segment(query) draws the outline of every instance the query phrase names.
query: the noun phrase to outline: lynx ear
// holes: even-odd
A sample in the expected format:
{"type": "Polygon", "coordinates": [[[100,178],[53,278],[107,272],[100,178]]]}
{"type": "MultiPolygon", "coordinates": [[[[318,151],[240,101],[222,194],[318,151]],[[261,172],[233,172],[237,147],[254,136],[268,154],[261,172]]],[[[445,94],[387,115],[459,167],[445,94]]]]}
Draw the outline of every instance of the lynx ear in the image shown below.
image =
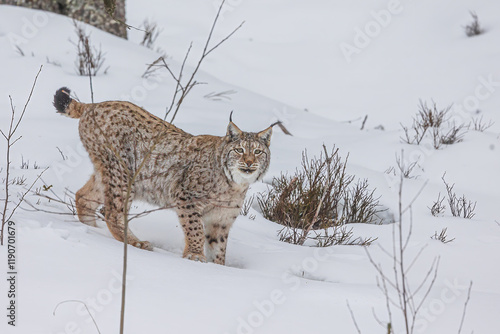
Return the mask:
{"type": "Polygon", "coordinates": [[[226,135],[230,141],[231,141],[235,139],[240,136],[241,136],[242,132],[231,120],[227,128],[227,132],[226,135]]]}
{"type": "Polygon", "coordinates": [[[257,137],[265,142],[266,146],[269,147],[272,133],[272,126],[271,126],[266,129],[258,133],[257,132],[257,137]]]}

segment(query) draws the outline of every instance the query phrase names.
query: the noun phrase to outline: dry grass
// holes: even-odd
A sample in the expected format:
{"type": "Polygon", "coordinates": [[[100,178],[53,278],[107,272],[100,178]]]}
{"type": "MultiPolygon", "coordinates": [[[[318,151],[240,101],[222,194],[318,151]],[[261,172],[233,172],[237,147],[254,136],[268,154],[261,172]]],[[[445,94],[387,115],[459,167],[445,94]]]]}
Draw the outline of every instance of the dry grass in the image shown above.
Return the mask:
{"type": "Polygon", "coordinates": [[[158,37],[161,33],[163,29],[159,28],[157,23],[148,19],[145,19],[142,25],[144,29],[144,33],[143,38],[140,44],[150,49],[154,49],[155,44],[158,37]]]}
{"type": "Polygon", "coordinates": [[[476,207],[477,202],[473,202],[468,199],[463,195],[459,198],[453,190],[455,184],[451,185],[447,183],[445,179],[445,175],[443,175],[442,179],[445,185],[448,197],[448,202],[451,212],[454,217],[460,217],[468,219],[472,219],[475,215],[474,211],[476,207]]]}
{"type": "Polygon", "coordinates": [[[468,37],[471,37],[479,35],[484,33],[484,29],[481,26],[477,15],[474,11],[470,11],[473,21],[464,27],[465,31],[465,32],[468,37]]]}
{"type": "MultiPolygon", "coordinates": [[[[77,49],[77,58],[75,62],[76,70],[77,74],[84,76],[95,76],[102,70],[105,60],[105,55],[102,51],[100,47],[98,48],[92,45],[90,39],[90,34],[87,34],[84,28],[75,21],[73,21],[78,41],[74,43],[77,49]]],[[[105,74],[109,68],[105,68],[103,73],[105,74]]]]}
{"type": "Polygon", "coordinates": [[[449,243],[455,240],[455,238],[449,239],[448,238],[447,232],[447,228],[443,228],[439,234],[438,233],[436,230],[435,234],[430,238],[432,239],[440,241],[445,244],[448,243],[449,243]]]}
{"type": "Polygon", "coordinates": [[[374,239],[353,239],[352,231],[344,226],[349,223],[371,223],[377,218],[376,214],[381,211],[373,190],[369,190],[368,183],[365,179],[353,184],[354,177],[346,173],[347,157],[345,160],[340,157],[338,148],[334,148],[330,151],[323,145],[323,152],[319,157],[310,159],[305,151],[302,156],[302,166],[292,175],[283,174],[273,179],[272,186],[268,194],[260,194],[257,200],[264,217],[284,226],[279,233],[280,240],[295,244],[303,245],[306,240],[313,240],[317,246],[327,246],[335,244],[368,244],[374,239]]]}
{"type": "Polygon", "coordinates": [[[411,127],[401,125],[404,131],[404,136],[400,138],[404,143],[411,144],[420,145],[426,137],[430,137],[434,149],[439,149],[444,145],[451,145],[462,141],[465,134],[469,128],[469,124],[455,124],[454,122],[450,122],[450,115],[451,105],[443,109],[439,109],[434,101],[431,106],[428,106],[426,102],[420,101],[418,112],[413,118],[411,127]]]}
{"type": "Polygon", "coordinates": [[[446,207],[443,203],[445,199],[444,197],[441,197],[441,194],[439,194],[437,199],[429,209],[430,209],[432,215],[435,216],[441,216],[444,212],[446,208],[446,207]]]}

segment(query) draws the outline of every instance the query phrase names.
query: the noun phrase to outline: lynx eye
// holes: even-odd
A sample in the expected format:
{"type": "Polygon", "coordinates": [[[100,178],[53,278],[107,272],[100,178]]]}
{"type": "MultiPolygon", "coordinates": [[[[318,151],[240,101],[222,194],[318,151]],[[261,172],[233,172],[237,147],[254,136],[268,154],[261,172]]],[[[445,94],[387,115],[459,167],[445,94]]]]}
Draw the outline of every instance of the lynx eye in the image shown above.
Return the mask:
{"type": "Polygon", "coordinates": [[[258,149],[254,150],[254,154],[257,155],[259,155],[263,153],[263,152],[264,151],[258,149]]]}
{"type": "Polygon", "coordinates": [[[235,148],[234,150],[239,154],[243,154],[244,152],[243,148],[235,148]]]}

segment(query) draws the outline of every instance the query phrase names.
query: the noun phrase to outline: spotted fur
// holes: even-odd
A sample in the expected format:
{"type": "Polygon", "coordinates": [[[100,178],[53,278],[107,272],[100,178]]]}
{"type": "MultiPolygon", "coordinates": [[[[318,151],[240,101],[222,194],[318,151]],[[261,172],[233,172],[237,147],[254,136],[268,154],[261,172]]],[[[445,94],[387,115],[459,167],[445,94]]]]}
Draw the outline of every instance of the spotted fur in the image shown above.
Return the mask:
{"type": "MultiPolygon", "coordinates": [[[[270,163],[270,142],[272,126],[258,133],[243,132],[230,120],[225,137],[206,135],[194,136],[128,102],[112,101],[90,104],[81,103],[69,98],[69,89],[61,88],[54,97],[54,104],[59,112],[73,118],[79,118],[79,129],[80,137],[94,166],[94,172],[89,180],[76,194],[76,205],[80,222],[96,227],[95,211],[104,204],[105,221],[112,235],[119,241],[124,241],[124,213],[128,211],[133,200],[142,200],[160,207],[170,207],[176,211],[185,235],[184,258],[201,261],[212,261],[219,264],[224,264],[229,231],[239,212],[250,184],[262,179],[270,163]]],[[[143,249],[153,249],[149,242],[140,240],[128,229],[128,243],[143,249]]]]}

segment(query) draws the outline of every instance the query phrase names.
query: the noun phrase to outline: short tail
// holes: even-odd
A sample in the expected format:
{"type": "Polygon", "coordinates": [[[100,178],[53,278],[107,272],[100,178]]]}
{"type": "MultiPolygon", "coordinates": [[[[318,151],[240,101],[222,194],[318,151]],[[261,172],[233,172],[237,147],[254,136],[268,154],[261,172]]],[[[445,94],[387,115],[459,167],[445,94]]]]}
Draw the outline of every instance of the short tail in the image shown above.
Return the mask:
{"type": "Polygon", "coordinates": [[[71,91],[67,87],[63,87],[55,92],[53,104],[57,111],[59,113],[63,114],[72,118],[79,118],[82,116],[84,109],[82,104],[72,99],[70,96],[71,91]]]}

